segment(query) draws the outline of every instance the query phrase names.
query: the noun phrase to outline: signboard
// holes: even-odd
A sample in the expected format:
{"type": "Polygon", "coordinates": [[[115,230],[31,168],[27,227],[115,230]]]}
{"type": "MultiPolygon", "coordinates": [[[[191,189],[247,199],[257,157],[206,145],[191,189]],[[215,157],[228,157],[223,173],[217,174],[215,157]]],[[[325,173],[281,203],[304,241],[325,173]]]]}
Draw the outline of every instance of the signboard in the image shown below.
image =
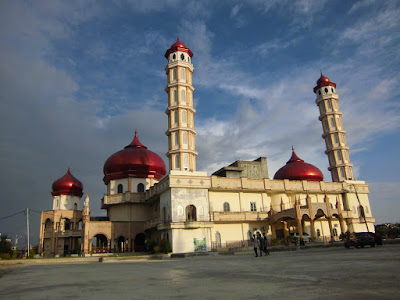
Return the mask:
{"type": "Polygon", "coordinates": [[[197,252],[202,252],[207,251],[206,243],[206,239],[205,237],[203,238],[194,238],[194,251],[197,252]]]}

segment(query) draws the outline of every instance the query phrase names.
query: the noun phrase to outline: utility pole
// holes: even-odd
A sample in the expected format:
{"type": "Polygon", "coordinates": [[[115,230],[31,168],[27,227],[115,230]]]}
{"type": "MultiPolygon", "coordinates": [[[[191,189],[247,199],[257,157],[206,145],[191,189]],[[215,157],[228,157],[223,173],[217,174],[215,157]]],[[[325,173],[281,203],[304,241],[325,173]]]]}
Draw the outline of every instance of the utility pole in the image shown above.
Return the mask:
{"type": "Polygon", "coordinates": [[[26,209],[27,221],[27,257],[29,257],[30,244],[29,235],[29,208],[26,209]]]}

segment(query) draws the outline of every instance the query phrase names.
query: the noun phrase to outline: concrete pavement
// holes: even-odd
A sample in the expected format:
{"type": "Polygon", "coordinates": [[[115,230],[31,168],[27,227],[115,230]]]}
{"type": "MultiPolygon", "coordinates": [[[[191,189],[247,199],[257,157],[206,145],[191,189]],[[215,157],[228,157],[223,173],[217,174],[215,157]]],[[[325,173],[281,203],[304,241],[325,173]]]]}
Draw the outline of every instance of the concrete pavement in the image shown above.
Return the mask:
{"type": "Polygon", "coordinates": [[[93,299],[185,299],[307,299],[398,299],[400,294],[400,256],[400,245],[387,245],[382,247],[357,249],[333,248],[299,250],[295,251],[272,252],[270,256],[255,258],[251,252],[232,255],[215,255],[180,258],[170,258],[159,260],[144,260],[106,261],[102,263],[95,261],[76,264],[44,265],[29,265],[14,269],[0,278],[0,299],[52,299],[56,298],[93,299]]]}

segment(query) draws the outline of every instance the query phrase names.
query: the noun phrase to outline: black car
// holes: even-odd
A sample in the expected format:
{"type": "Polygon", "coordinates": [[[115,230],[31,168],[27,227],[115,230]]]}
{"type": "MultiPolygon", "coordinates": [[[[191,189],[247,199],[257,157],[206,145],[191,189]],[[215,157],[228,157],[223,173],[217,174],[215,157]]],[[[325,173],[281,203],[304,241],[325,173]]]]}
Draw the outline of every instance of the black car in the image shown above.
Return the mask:
{"type": "Polygon", "coordinates": [[[356,248],[361,247],[365,247],[363,246],[368,245],[372,247],[375,247],[375,241],[374,234],[369,232],[360,232],[358,233],[352,233],[348,239],[346,239],[345,244],[344,244],[346,248],[350,248],[352,246],[356,248]]]}

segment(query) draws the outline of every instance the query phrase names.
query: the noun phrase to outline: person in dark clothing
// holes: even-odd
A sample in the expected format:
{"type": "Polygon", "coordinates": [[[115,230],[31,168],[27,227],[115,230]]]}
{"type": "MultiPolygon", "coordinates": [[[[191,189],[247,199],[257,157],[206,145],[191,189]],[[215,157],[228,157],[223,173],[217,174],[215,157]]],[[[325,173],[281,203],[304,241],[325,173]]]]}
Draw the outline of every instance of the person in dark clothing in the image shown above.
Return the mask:
{"type": "Polygon", "coordinates": [[[261,235],[261,234],[258,235],[259,243],[259,249],[260,255],[262,258],[262,254],[264,249],[264,239],[261,235]]]}
{"type": "Polygon", "coordinates": [[[382,236],[378,233],[376,231],[374,238],[375,236],[375,244],[379,246],[382,246],[382,236]]]}
{"type": "Polygon", "coordinates": [[[267,248],[268,243],[267,238],[264,232],[263,235],[264,242],[263,246],[263,250],[266,255],[269,255],[270,254],[268,249],[267,248]]]}

